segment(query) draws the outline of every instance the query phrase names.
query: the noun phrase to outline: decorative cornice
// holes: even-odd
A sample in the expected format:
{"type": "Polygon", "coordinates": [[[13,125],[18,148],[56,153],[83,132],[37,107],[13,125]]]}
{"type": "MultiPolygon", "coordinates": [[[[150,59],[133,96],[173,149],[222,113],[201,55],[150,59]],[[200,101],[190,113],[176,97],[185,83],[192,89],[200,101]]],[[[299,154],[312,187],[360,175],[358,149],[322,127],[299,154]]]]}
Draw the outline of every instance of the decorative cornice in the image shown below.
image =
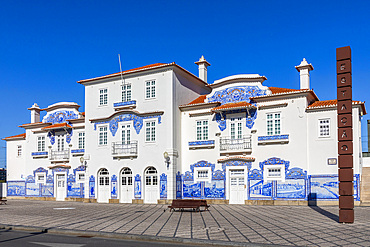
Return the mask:
{"type": "Polygon", "coordinates": [[[137,111],[133,110],[121,110],[114,113],[108,117],[103,118],[89,119],[90,122],[105,121],[107,121],[111,119],[116,116],[124,114],[134,114],[134,115],[142,117],[149,116],[163,115],[164,113],[164,111],[157,111],[141,113],[137,111]]]}

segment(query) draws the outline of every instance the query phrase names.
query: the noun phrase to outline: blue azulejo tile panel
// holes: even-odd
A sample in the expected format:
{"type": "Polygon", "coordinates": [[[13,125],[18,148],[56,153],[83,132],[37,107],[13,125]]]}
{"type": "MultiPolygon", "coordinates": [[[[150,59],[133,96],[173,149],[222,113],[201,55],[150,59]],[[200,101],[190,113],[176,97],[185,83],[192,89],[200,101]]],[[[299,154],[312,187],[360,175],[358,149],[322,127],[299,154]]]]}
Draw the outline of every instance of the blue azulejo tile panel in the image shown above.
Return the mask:
{"type": "Polygon", "coordinates": [[[83,196],[83,184],[81,183],[68,183],[67,192],[67,197],[73,197],[82,198],[83,196]]]}
{"type": "Polygon", "coordinates": [[[182,176],[180,172],[177,172],[176,177],[176,199],[181,199],[182,197],[182,176]]]}
{"type": "Polygon", "coordinates": [[[86,151],[83,149],[75,149],[70,151],[72,152],[70,153],[75,154],[83,153],[86,151]]]}
{"type": "Polygon", "coordinates": [[[160,176],[160,198],[163,199],[167,199],[167,175],[163,173],[160,176]]]}
{"type": "Polygon", "coordinates": [[[89,198],[95,198],[95,178],[92,174],[89,179],[89,198]]]}
{"type": "Polygon", "coordinates": [[[289,135],[274,135],[272,136],[260,136],[258,137],[258,141],[264,141],[279,140],[285,140],[289,139],[289,135]]]}
{"type": "Polygon", "coordinates": [[[214,145],[215,143],[215,141],[213,140],[208,140],[206,141],[193,141],[188,143],[190,147],[191,146],[195,146],[208,145],[214,145]]]}
{"type": "Polygon", "coordinates": [[[27,183],[26,186],[26,196],[40,196],[40,186],[39,184],[31,183],[27,183]]]}
{"type": "Polygon", "coordinates": [[[310,198],[308,199],[338,199],[339,197],[339,190],[338,177],[334,175],[332,176],[310,176],[310,198]]]}
{"type": "Polygon", "coordinates": [[[271,181],[264,183],[263,184],[263,180],[253,180],[253,179],[249,181],[250,195],[251,198],[266,199],[271,199],[272,195],[272,183],[271,181]]]}
{"type": "Polygon", "coordinates": [[[120,102],[114,103],[114,107],[119,107],[123,106],[134,105],[136,104],[136,100],[131,100],[133,101],[120,102]]]}
{"type": "Polygon", "coordinates": [[[138,173],[135,177],[134,184],[134,195],[135,199],[141,199],[141,177],[138,173]]]}
{"type": "Polygon", "coordinates": [[[204,192],[204,196],[207,198],[212,199],[210,198],[219,199],[224,199],[225,197],[225,186],[224,180],[217,180],[215,181],[209,182],[205,182],[204,192]]]}
{"type": "Polygon", "coordinates": [[[276,189],[277,191],[277,198],[298,199],[305,199],[306,197],[306,183],[305,179],[288,179],[284,181],[286,182],[281,181],[277,181],[276,189]]]}
{"type": "Polygon", "coordinates": [[[186,198],[200,198],[201,196],[201,183],[195,183],[192,181],[184,181],[183,186],[183,197],[186,198]]]}
{"type": "Polygon", "coordinates": [[[41,185],[41,196],[46,197],[53,197],[54,191],[54,185],[49,183],[48,183],[44,185],[41,185]]]}
{"type": "Polygon", "coordinates": [[[8,181],[7,184],[7,196],[25,196],[26,186],[25,188],[26,184],[25,181],[8,181]]]}
{"type": "Polygon", "coordinates": [[[117,182],[117,177],[116,175],[112,175],[111,182],[111,197],[112,199],[116,199],[118,197],[117,192],[118,183],[117,182]]]}

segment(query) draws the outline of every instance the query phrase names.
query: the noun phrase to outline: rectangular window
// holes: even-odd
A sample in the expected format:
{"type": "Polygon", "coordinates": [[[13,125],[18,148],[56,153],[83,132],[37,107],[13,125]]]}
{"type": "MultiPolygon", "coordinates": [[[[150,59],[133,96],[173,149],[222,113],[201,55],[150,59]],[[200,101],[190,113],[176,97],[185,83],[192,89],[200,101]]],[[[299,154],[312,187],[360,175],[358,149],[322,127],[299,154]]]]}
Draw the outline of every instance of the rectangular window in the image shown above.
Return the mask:
{"type": "Polygon", "coordinates": [[[85,132],[79,132],[78,137],[78,148],[80,149],[84,149],[85,147],[85,132]]]}
{"type": "Polygon", "coordinates": [[[264,168],[264,172],[263,177],[264,175],[264,180],[268,180],[285,181],[285,169],[284,165],[265,165],[264,168]]]}
{"type": "Polygon", "coordinates": [[[130,144],[131,140],[131,132],[130,125],[125,125],[123,126],[122,127],[122,144],[130,144]]]}
{"type": "Polygon", "coordinates": [[[99,105],[107,105],[108,103],[108,89],[106,88],[104,89],[100,89],[99,92],[100,96],[99,94],[99,105]]]}
{"type": "Polygon", "coordinates": [[[281,168],[268,168],[268,176],[271,177],[280,177],[281,175],[281,168]]]}
{"type": "Polygon", "coordinates": [[[208,140],[208,120],[200,120],[202,121],[197,121],[196,124],[197,140],[208,140]]]}
{"type": "Polygon", "coordinates": [[[46,180],[46,174],[42,173],[38,174],[36,174],[36,183],[39,184],[45,184],[46,180]]]}
{"type": "Polygon", "coordinates": [[[107,126],[103,126],[105,127],[99,127],[99,145],[107,145],[107,126]]]}
{"type": "Polygon", "coordinates": [[[45,151],[45,138],[44,136],[41,136],[37,137],[37,150],[38,152],[42,152],[45,151]]]}
{"type": "Polygon", "coordinates": [[[155,121],[150,121],[152,122],[146,122],[146,141],[149,142],[155,142],[156,138],[156,128],[155,121]]]}
{"type": "Polygon", "coordinates": [[[208,170],[199,170],[198,173],[198,178],[208,178],[208,170]]]}
{"type": "Polygon", "coordinates": [[[125,84],[127,85],[123,85],[122,88],[122,102],[132,101],[131,100],[131,84],[125,84]]]}
{"type": "Polygon", "coordinates": [[[231,139],[242,139],[243,135],[242,122],[242,118],[240,117],[238,118],[231,118],[230,121],[230,133],[231,139]]]}
{"type": "Polygon", "coordinates": [[[57,151],[64,151],[64,137],[58,137],[57,140],[57,151]]]}
{"type": "Polygon", "coordinates": [[[83,173],[79,173],[78,176],[78,180],[80,181],[84,181],[85,179],[85,174],[83,173]]]}
{"type": "Polygon", "coordinates": [[[328,119],[322,119],[320,120],[319,121],[319,137],[329,137],[330,135],[330,120],[328,119]]]}
{"type": "Polygon", "coordinates": [[[267,114],[267,135],[277,135],[281,134],[281,122],[280,117],[281,119],[280,113],[273,113],[271,114],[267,114]]]}
{"type": "Polygon", "coordinates": [[[17,148],[17,156],[20,157],[22,156],[22,145],[18,145],[17,148]]]}
{"type": "Polygon", "coordinates": [[[156,96],[156,92],[155,83],[157,83],[153,80],[154,81],[146,81],[146,90],[145,97],[146,99],[155,98],[156,96]]]}

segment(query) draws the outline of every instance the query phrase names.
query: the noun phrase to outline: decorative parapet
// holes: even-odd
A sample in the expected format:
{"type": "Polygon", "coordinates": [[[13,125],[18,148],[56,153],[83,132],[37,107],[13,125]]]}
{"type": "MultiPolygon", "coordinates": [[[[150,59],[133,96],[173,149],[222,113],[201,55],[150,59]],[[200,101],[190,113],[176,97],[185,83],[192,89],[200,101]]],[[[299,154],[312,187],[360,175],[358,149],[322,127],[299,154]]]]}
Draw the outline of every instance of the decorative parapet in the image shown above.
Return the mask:
{"type": "Polygon", "coordinates": [[[114,103],[114,107],[117,108],[115,107],[120,107],[129,106],[136,105],[136,100],[131,100],[133,101],[120,102],[114,103]]]}
{"type": "Polygon", "coordinates": [[[33,152],[32,151],[31,156],[35,158],[40,157],[48,157],[48,152],[33,152]]]}
{"type": "Polygon", "coordinates": [[[270,136],[259,136],[258,139],[258,144],[278,143],[288,143],[289,141],[289,135],[274,135],[270,136]]]}
{"type": "Polygon", "coordinates": [[[188,143],[190,149],[205,148],[214,148],[215,144],[215,141],[213,140],[208,140],[206,141],[193,141],[188,143]]]}

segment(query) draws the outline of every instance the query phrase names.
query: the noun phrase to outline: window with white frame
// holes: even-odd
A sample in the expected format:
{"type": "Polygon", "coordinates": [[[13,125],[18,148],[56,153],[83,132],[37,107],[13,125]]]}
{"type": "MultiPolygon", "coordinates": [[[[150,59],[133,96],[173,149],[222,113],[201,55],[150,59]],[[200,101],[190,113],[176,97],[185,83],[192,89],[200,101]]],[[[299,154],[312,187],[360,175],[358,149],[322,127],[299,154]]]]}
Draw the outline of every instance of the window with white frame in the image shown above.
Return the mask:
{"type": "Polygon", "coordinates": [[[329,137],[330,135],[330,119],[320,119],[319,122],[319,137],[329,137]]]}
{"type": "Polygon", "coordinates": [[[37,151],[40,152],[46,151],[45,150],[45,136],[38,136],[37,139],[37,151]]]}
{"type": "Polygon", "coordinates": [[[196,121],[196,126],[197,140],[208,140],[208,120],[199,120],[201,121],[196,121]]]}
{"type": "Polygon", "coordinates": [[[242,125],[243,127],[242,118],[240,117],[236,118],[231,118],[230,121],[230,135],[231,139],[242,139],[243,134],[243,130],[242,125]]]}
{"type": "Polygon", "coordinates": [[[155,121],[148,121],[150,122],[146,122],[145,128],[146,138],[146,142],[155,142],[156,138],[156,125],[155,121]]]}
{"type": "Polygon", "coordinates": [[[122,128],[122,133],[121,131],[122,137],[122,144],[130,144],[131,140],[131,125],[123,125],[122,128]]]}
{"type": "Polygon", "coordinates": [[[80,149],[84,149],[85,147],[85,132],[79,132],[78,135],[78,148],[80,149]]]}
{"type": "Polygon", "coordinates": [[[101,145],[107,145],[107,137],[108,135],[107,130],[108,130],[107,126],[101,126],[103,127],[99,127],[99,137],[98,144],[101,145]]]}
{"type": "Polygon", "coordinates": [[[104,89],[100,89],[99,92],[99,105],[104,106],[102,105],[107,105],[108,103],[108,89],[106,88],[104,89]]]}
{"type": "Polygon", "coordinates": [[[36,183],[39,184],[45,184],[46,180],[46,174],[44,173],[36,173],[36,183]]]}
{"type": "Polygon", "coordinates": [[[284,165],[265,165],[264,168],[264,179],[267,180],[274,180],[285,181],[285,170],[284,165]]]}
{"type": "Polygon", "coordinates": [[[281,117],[280,113],[270,113],[268,114],[267,115],[267,135],[277,135],[281,134],[281,117]]]}
{"type": "Polygon", "coordinates": [[[155,98],[156,96],[156,81],[154,80],[150,81],[146,81],[146,85],[145,89],[146,87],[145,98],[148,99],[155,98]]]}
{"type": "Polygon", "coordinates": [[[83,172],[78,172],[76,175],[76,182],[80,182],[80,183],[85,181],[85,173],[83,172]]]}
{"type": "Polygon", "coordinates": [[[126,85],[122,85],[122,94],[121,92],[122,98],[122,102],[124,102],[131,101],[132,97],[131,99],[132,92],[131,94],[131,84],[124,84],[126,85]]]}
{"type": "Polygon", "coordinates": [[[21,157],[22,155],[22,145],[17,145],[17,157],[21,157]]]}
{"type": "Polygon", "coordinates": [[[212,176],[211,168],[209,167],[196,167],[194,170],[194,175],[195,181],[210,181],[212,176]]]}

